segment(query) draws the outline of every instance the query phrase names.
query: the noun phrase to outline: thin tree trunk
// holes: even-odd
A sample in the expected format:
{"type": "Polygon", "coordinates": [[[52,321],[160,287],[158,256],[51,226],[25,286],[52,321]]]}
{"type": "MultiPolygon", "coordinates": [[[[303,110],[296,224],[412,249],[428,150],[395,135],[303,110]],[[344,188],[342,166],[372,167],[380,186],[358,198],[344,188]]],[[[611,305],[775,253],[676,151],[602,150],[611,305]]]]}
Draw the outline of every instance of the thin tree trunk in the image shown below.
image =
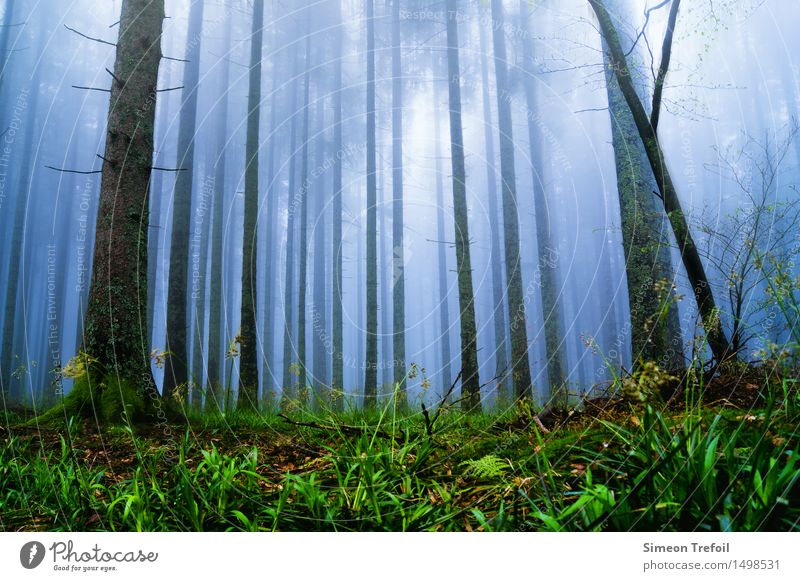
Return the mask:
{"type": "MultiPolygon", "coordinates": [[[[290,145],[289,174],[287,198],[287,219],[284,303],[283,373],[282,380],[282,400],[281,407],[285,409],[294,397],[293,389],[295,385],[292,361],[292,356],[295,351],[294,338],[294,284],[295,272],[294,263],[295,227],[295,218],[296,210],[293,206],[297,195],[295,191],[297,187],[296,176],[297,110],[297,80],[292,89],[292,108],[290,145]]],[[[294,78],[298,69],[298,58],[295,52],[292,77],[294,78]]]]}
{"type": "Polygon", "coordinates": [[[342,279],[343,262],[342,249],[342,193],[343,183],[341,157],[343,148],[342,123],[342,93],[343,89],[342,72],[343,37],[342,28],[341,0],[333,0],[336,6],[336,53],[339,57],[335,60],[333,105],[334,109],[334,120],[333,131],[334,135],[335,161],[333,169],[333,221],[332,225],[333,263],[332,276],[333,280],[332,291],[332,363],[331,406],[334,411],[342,410],[344,382],[342,279]]]}
{"type": "Polygon", "coordinates": [[[261,75],[263,44],[264,10],[264,0],[254,0],[254,11],[252,24],[248,98],[244,207],[244,223],[241,316],[241,353],[239,381],[240,385],[237,403],[237,409],[258,411],[258,362],[260,346],[258,342],[257,325],[257,293],[258,267],[257,254],[259,191],[259,131],[261,100],[261,75]]]}
{"type": "MultiPolygon", "coordinates": [[[[224,346],[222,323],[223,317],[223,255],[224,247],[223,222],[227,188],[226,189],[227,171],[226,165],[228,129],[229,91],[223,91],[218,111],[214,155],[209,157],[214,160],[213,229],[211,239],[211,262],[209,314],[208,378],[209,386],[206,398],[206,408],[218,412],[223,408],[222,378],[222,366],[224,346]]],[[[230,78],[230,59],[223,59],[221,72],[222,86],[227,86],[230,78]]],[[[231,45],[231,34],[232,26],[224,26],[223,50],[228,51],[231,45]]]]}
{"type": "MultiPolygon", "coordinates": [[[[20,100],[12,110],[12,119],[25,113],[25,117],[21,129],[24,141],[21,147],[22,155],[17,184],[17,195],[15,200],[8,263],[8,272],[5,284],[5,295],[0,372],[3,394],[8,395],[14,382],[13,376],[16,366],[13,358],[21,354],[15,352],[16,344],[15,339],[18,329],[19,302],[22,298],[20,275],[25,238],[27,208],[33,180],[33,171],[32,162],[35,156],[34,146],[35,142],[34,136],[37,112],[41,91],[42,64],[35,68],[31,81],[32,91],[22,107],[20,100]]],[[[41,24],[40,37],[44,38],[45,25],[41,24]]]]}
{"type": "Polygon", "coordinates": [[[463,140],[460,79],[457,0],[447,0],[447,45],[450,130],[457,269],[459,294],[461,353],[462,408],[466,411],[481,411],[479,370],[477,356],[477,338],[468,223],[468,210],[466,196],[466,175],[463,140]]]}
{"type": "Polygon", "coordinates": [[[148,196],[153,156],[153,133],[158,70],[161,57],[161,34],[164,15],[164,0],[124,0],[122,8],[108,119],[92,276],[86,326],[88,352],[105,367],[106,371],[131,382],[150,394],[156,392],[150,370],[149,343],[146,318],[147,276],[148,196]]]}
{"type": "Polygon", "coordinates": [[[559,298],[558,263],[559,256],[557,240],[552,229],[548,213],[548,203],[543,184],[543,169],[540,137],[537,133],[533,115],[537,108],[533,74],[533,52],[528,21],[528,0],[520,0],[520,9],[523,31],[523,80],[528,114],[526,115],[530,152],[538,260],[538,269],[540,277],[546,348],[548,359],[546,364],[551,395],[559,402],[565,402],[564,385],[566,376],[562,344],[564,340],[561,322],[562,313],[559,298]]]}
{"type": "Polygon", "coordinates": [[[188,304],[189,246],[194,164],[194,140],[196,128],[197,105],[203,14],[203,1],[194,1],[190,7],[187,51],[186,56],[187,62],[184,75],[178,134],[178,154],[177,159],[179,167],[174,193],[167,305],[167,333],[166,342],[168,355],[166,363],[163,390],[164,397],[171,398],[175,390],[185,388],[188,381],[188,347],[187,336],[189,321],[187,312],[188,304]]]}
{"type": "Polygon", "coordinates": [[[532,395],[532,386],[528,356],[527,321],[520,262],[519,218],[517,212],[516,172],[515,167],[512,117],[510,108],[511,98],[508,92],[506,52],[503,25],[502,0],[491,0],[492,22],[500,145],[505,257],[512,358],[511,365],[514,390],[517,399],[530,399],[532,395]]]}
{"type": "Polygon", "coordinates": [[[480,26],[480,35],[482,98],[484,125],[484,137],[485,145],[487,189],[491,241],[490,258],[492,274],[492,303],[495,340],[495,374],[498,392],[507,395],[508,387],[508,346],[506,340],[506,323],[503,278],[503,258],[500,243],[500,230],[501,224],[498,206],[497,178],[495,168],[495,152],[492,116],[489,89],[488,60],[488,49],[485,27],[480,26]]]}
{"type": "Polygon", "coordinates": [[[374,407],[377,394],[377,378],[378,356],[377,337],[378,327],[378,313],[377,294],[378,290],[377,269],[377,250],[376,246],[377,228],[376,204],[377,200],[376,169],[376,132],[375,59],[374,0],[366,0],[367,36],[367,91],[366,114],[367,133],[366,138],[367,155],[366,168],[367,173],[366,220],[366,252],[367,256],[366,273],[366,318],[366,354],[364,376],[364,406],[368,408],[374,407]]]}
{"type": "Polygon", "coordinates": [[[393,342],[392,365],[394,372],[394,383],[399,385],[398,402],[401,406],[407,406],[407,392],[404,378],[406,373],[405,332],[405,281],[403,183],[403,105],[400,24],[400,0],[393,0],[392,11],[392,144],[393,236],[393,264],[392,273],[393,295],[393,342]]]}
{"type": "Polygon", "coordinates": [[[310,101],[311,35],[307,34],[306,38],[303,109],[303,133],[301,139],[300,205],[299,241],[298,303],[297,351],[299,374],[299,390],[301,403],[307,403],[308,396],[307,391],[310,387],[310,381],[307,364],[306,327],[306,315],[308,268],[308,237],[309,157],[308,146],[310,130],[309,122],[310,118],[310,101]]]}
{"type": "MultiPolygon", "coordinates": [[[[324,388],[329,384],[325,341],[328,336],[328,328],[326,302],[326,250],[325,195],[326,191],[325,182],[320,178],[315,182],[314,231],[313,284],[312,318],[313,338],[313,367],[312,384],[314,388],[315,405],[320,409],[328,398],[324,388]]],[[[316,125],[319,129],[315,155],[315,165],[322,168],[326,162],[325,158],[326,144],[325,135],[322,129],[325,125],[324,105],[326,101],[318,92],[316,116],[316,125]]]]}
{"type": "MultiPolygon", "coordinates": [[[[439,339],[442,364],[441,372],[442,376],[441,391],[442,398],[446,396],[453,380],[451,365],[451,357],[450,320],[447,275],[447,251],[445,241],[446,237],[444,213],[444,192],[441,141],[441,126],[439,112],[435,110],[434,114],[435,158],[435,183],[437,214],[437,253],[439,305],[439,314],[440,334],[439,339]]],[[[434,81],[434,107],[438,110],[440,97],[437,81],[434,81]]],[[[434,58],[434,70],[436,70],[436,59],[434,58]]]]}

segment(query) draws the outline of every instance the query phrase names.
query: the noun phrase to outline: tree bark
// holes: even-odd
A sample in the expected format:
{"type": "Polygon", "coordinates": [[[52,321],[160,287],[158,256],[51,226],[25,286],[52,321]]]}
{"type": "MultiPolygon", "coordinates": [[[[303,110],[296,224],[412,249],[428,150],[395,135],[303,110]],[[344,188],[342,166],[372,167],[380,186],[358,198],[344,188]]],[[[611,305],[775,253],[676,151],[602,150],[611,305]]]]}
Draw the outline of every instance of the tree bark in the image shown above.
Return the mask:
{"type": "Polygon", "coordinates": [[[466,196],[466,177],[462,123],[458,29],[458,9],[456,0],[447,0],[447,50],[451,155],[455,225],[456,257],[458,278],[460,319],[461,356],[462,410],[476,412],[481,410],[479,372],[477,356],[477,338],[468,223],[468,210],[466,196]]]}
{"type": "Polygon", "coordinates": [[[377,394],[377,382],[378,350],[377,346],[378,316],[377,294],[378,290],[377,269],[377,218],[376,209],[377,195],[376,172],[376,125],[375,66],[375,41],[374,0],[366,0],[367,48],[366,120],[367,128],[366,142],[367,152],[366,166],[367,178],[366,211],[366,349],[364,376],[364,406],[369,409],[374,407],[377,394]]]}
{"type": "Polygon", "coordinates": [[[258,361],[260,348],[257,331],[257,299],[258,264],[257,257],[259,190],[259,131],[261,100],[261,74],[263,43],[264,11],[264,0],[254,0],[254,8],[251,39],[251,53],[249,75],[247,129],[246,134],[246,158],[245,177],[243,255],[241,313],[241,353],[239,381],[240,385],[237,403],[238,410],[258,410],[258,361]]]}
{"type": "Polygon", "coordinates": [[[343,150],[342,121],[342,93],[343,89],[342,72],[343,42],[341,4],[341,0],[333,0],[336,7],[336,24],[335,33],[336,53],[338,57],[335,61],[333,104],[334,112],[333,131],[336,156],[333,169],[333,208],[332,229],[333,261],[332,276],[333,280],[332,291],[332,363],[331,406],[334,411],[342,410],[344,390],[343,312],[342,295],[342,273],[343,267],[342,244],[342,195],[343,183],[341,154],[343,150]]]}
{"type": "Polygon", "coordinates": [[[187,61],[184,74],[178,134],[178,153],[177,160],[179,168],[174,192],[167,306],[167,329],[166,344],[168,355],[165,368],[163,392],[164,398],[171,398],[175,390],[185,388],[188,382],[188,367],[189,355],[187,337],[189,322],[187,311],[188,302],[189,251],[194,164],[194,141],[196,126],[197,105],[200,59],[200,44],[202,36],[203,2],[195,0],[190,7],[186,57],[187,61]]]}
{"type": "Polygon", "coordinates": [[[632,83],[630,70],[615,27],[610,16],[601,0],[588,0],[598,19],[602,35],[606,43],[609,62],[631,113],[658,187],[663,205],[675,236],[685,269],[694,293],[705,331],[707,342],[715,359],[720,363],[730,355],[729,342],[722,327],[721,320],[703,264],[691,233],[675,187],[665,161],[664,154],[657,136],[657,126],[661,103],[660,97],[668,69],[675,26],[680,0],[673,0],[662,50],[662,60],[658,71],[651,118],[647,116],[645,109],[632,83]]]}
{"type": "Polygon", "coordinates": [[[108,119],[91,286],[86,321],[86,350],[109,371],[133,383],[151,395],[156,389],[151,376],[146,314],[147,278],[148,198],[153,156],[153,134],[158,70],[161,57],[161,34],[164,15],[164,0],[125,0],[122,5],[121,17],[108,119]]]}
{"type": "Polygon", "coordinates": [[[400,24],[400,0],[392,0],[392,154],[393,228],[392,279],[393,301],[393,320],[392,335],[393,339],[392,366],[394,373],[394,383],[399,386],[398,402],[402,407],[407,405],[407,392],[405,378],[406,371],[405,318],[405,280],[403,163],[403,102],[400,24]]]}
{"type": "Polygon", "coordinates": [[[528,354],[527,323],[521,271],[519,227],[513,133],[511,110],[511,97],[508,91],[506,51],[503,26],[502,0],[491,0],[492,22],[500,145],[504,239],[509,316],[510,320],[512,361],[511,365],[514,390],[517,399],[530,399],[532,395],[532,386],[528,354]]]}

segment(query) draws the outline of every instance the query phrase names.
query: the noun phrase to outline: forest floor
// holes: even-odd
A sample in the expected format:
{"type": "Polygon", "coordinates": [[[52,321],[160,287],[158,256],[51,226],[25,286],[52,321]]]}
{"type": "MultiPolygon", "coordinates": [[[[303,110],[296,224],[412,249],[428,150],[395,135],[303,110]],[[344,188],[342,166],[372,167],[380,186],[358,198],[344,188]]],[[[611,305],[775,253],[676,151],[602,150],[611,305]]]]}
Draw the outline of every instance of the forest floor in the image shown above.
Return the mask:
{"type": "Polygon", "coordinates": [[[7,411],[0,432],[0,530],[134,530],[157,531],[214,530],[392,530],[490,531],[569,530],[792,530],[800,528],[800,465],[797,461],[800,397],[793,382],[758,384],[738,379],[733,386],[722,377],[693,393],[678,392],[668,403],[636,403],[616,397],[597,398],[562,413],[534,414],[520,407],[503,413],[467,414],[445,406],[440,412],[396,414],[390,406],[370,413],[324,414],[298,411],[287,416],[238,413],[191,418],[188,424],[100,428],[86,420],[70,420],[59,426],[37,426],[18,413],[7,411]]]}

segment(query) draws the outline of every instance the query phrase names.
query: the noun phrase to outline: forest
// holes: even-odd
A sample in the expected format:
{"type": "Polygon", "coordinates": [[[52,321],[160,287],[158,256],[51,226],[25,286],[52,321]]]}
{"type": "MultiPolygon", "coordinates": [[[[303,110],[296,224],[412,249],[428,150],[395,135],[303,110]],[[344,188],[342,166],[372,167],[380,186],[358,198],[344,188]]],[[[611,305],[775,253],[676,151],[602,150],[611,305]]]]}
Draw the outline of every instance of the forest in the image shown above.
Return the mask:
{"type": "Polygon", "coordinates": [[[800,221],[800,36],[800,3],[780,0],[7,0],[0,1],[0,531],[788,531],[800,529],[800,221]]]}

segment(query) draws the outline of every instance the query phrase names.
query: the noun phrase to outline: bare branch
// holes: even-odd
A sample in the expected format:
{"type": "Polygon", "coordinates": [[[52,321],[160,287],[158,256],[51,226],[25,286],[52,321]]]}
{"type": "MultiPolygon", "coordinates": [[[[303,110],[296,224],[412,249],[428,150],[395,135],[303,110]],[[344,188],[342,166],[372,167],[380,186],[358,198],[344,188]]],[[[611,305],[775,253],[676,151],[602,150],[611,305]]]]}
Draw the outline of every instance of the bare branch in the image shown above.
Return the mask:
{"type": "Polygon", "coordinates": [[[70,27],[65,24],[65,28],[79,35],[80,36],[93,41],[115,47],[118,45],[105,40],[89,36],[75,29],[70,27]]]}
{"type": "Polygon", "coordinates": [[[89,175],[98,174],[102,173],[102,170],[82,171],[78,170],[74,170],[52,167],[54,166],[45,165],[45,168],[64,173],[68,173],[84,175],[89,175]]]}

